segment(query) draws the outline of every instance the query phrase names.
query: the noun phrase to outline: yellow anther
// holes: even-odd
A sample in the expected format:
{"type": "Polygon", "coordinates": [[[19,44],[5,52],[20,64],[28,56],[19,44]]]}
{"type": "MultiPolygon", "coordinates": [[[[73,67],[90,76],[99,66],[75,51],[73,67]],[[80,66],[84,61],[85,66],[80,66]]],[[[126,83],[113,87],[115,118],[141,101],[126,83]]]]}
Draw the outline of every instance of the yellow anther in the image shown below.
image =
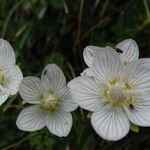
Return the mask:
{"type": "Polygon", "coordinates": [[[115,79],[111,80],[109,82],[111,86],[115,86],[116,85],[118,81],[115,79]]]}
{"type": "Polygon", "coordinates": [[[106,98],[110,97],[109,96],[109,91],[108,90],[104,90],[103,96],[106,98]]]}
{"type": "Polygon", "coordinates": [[[128,97],[127,99],[127,103],[130,105],[132,105],[134,103],[134,99],[132,97],[128,97]]]}
{"type": "Polygon", "coordinates": [[[133,86],[130,84],[126,82],[125,82],[124,86],[124,90],[128,91],[132,90],[133,86]]]}

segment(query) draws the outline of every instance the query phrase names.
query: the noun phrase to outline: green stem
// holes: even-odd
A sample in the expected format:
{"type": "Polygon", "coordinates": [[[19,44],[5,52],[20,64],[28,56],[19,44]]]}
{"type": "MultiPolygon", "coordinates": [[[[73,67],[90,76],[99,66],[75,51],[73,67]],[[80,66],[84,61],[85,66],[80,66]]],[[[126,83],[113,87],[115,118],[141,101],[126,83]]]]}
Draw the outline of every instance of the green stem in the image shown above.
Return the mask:
{"type": "Polygon", "coordinates": [[[36,133],[30,134],[26,136],[20,141],[14,143],[1,149],[2,150],[8,150],[14,148],[12,147],[17,147],[21,144],[27,140],[31,137],[37,135],[37,131],[36,133]]]}
{"type": "Polygon", "coordinates": [[[18,94],[16,94],[16,95],[10,98],[10,99],[3,109],[3,112],[6,112],[7,110],[15,99],[17,98],[18,94]]]}

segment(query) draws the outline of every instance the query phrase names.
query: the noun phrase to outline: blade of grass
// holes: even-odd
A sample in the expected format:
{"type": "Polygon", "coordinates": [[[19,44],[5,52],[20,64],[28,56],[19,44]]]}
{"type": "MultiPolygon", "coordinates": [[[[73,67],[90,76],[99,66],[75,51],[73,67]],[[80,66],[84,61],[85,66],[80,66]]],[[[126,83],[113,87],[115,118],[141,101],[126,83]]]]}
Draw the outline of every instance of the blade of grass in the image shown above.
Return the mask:
{"type": "Polygon", "coordinates": [[[2,150],[8,150],[14,148],[12,147],[17,147],[21,144],[29,139],[29,138],[34,136],[37,135],[37,131],[36,133],[33,133],[26,136],[20,141],[14,143],[1,149],[2,150]]]}
{"type": "Polygon", "coordinates": [[[150,12],[147,1],[145,0],[143,0],[143,1],[145,8],[148,20],[149,24],[150,22],[150,12]]]}
{"type": "Polygon", "coordinates": [[[19,2],[15,4],[14,7],[13,6],[9,13],[4,24],[3,29],[2,27],[2,32],[1,37],[3,37],[4,39],[6,32],[7,28],[10,21],[10,19],[15,11],[17,9],[20,4],[20,2],[19,2]]]}

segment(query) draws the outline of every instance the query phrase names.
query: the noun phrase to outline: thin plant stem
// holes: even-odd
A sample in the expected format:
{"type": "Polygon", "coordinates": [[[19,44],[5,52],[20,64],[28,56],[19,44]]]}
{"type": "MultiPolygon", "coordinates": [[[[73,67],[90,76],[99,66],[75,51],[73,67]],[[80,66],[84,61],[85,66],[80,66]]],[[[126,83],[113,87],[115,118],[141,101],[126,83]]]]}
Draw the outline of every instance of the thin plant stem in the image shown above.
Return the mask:
{"type": "Polygon", "coordinates": [[[14,143],[1,149],[2,150],[8,150],[14,148],[12,147],[17,147],[24,142],[29,139],[29,138],[34,136],[38,134],[36,133],[32,133],[34,134],[30,134],[26,136],[20,141],[14,143]]]}
{"type": "Polygon", "coordinates": [[[149,24],[150,22],[150,11],[146,0],[143,0],[143,1],[145,8],[148,20],[149,24]]]}

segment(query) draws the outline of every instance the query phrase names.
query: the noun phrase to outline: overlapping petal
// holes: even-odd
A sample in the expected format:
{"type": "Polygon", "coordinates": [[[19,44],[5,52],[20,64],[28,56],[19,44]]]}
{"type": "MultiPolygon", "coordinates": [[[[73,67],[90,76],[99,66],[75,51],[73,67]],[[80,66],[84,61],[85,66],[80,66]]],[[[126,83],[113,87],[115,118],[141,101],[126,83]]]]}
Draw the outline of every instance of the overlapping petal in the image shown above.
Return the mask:
{"type": "Polygon", "coordinates": [[[114,141],[118,140],[124,137],[129,131],[129,123],[128,119],[124,113],[122,109],[115,109],[109,106],[110,105],[106,105],[98,111],[93,113],[91,118],[91,122],[94,129],[97,133],[98,135],[107,140],[114,141]]]}
{"type": "MultiPolygon", "coordinates": [[[[124,63],[132,62],[133,61],[137,59],[138,59],[139,55],[139,51],[138,46],[134,40],[130,39],[127,39],[117,44],[116,47],[120,56],[120,57],[124,63]]],[[[105,49],[104,47],[92,46],[87,46],[84,50],[83,52],[83,56],[84,60],[88,67],[91,67],[93,62],[93,58],[97,55],[102,53],[101,52],[105,49]]]]}
{"type": "Polygon", "coordinates": [[[34,104],[40,103],[41,96],[43,95],[43,87],[40,79],[36,77],[25,77],[21,83],[20,85],[19,92],[19,93],[25,102],[29,103],[34,104]]]}
{"type": "Polygon", "coordinates": [[[101,93],[98,86],[94,81],[94,80],[89,77],[83,76],[79,77],[78,77],[69,82],[68,86],[69,86],[73,99],[83,108],[90,111],[95,111],[99,110],[104,103],[106,102],[102,100],[102,98],[101,93]]]}
{"type": "Polygon", "coordinates": [[[6,69],[13,67],[15,65],[16,61],[15,54],[12,47],[11,46],[6,40],[0,39],[0,67],[4,67],[4,69],[8,68],[6,69]]]}
{"type": "Polygon", "coordinates": [[[36,131],[42,129],[45,125],[45,113],[42,111],[41,110],[38,105],[32,105],[34,106],[30,106],[22,110],[19,115],[16,122],[17,127],[22,130],[27,131],[36,131]]]}
{"type": "Polygon", "coordinates": [[[88,68],[84,70],[81,74],[81,76],[87,75],[85,76],[93,77],[94,75],[94,73],[92,69],[90,68],[88,68]]]}
{"type": "Polygon", "coordinates": [[[104,48],[96,46],[88,46],[84,49],[83,54],[83,56],[84,60],[88,67],[91,67],[93,60],[93,59],[99,51],[99,54],[101,52],[105,49],[104,48]]]}
{"type": "Polygon", "coordinates": [[[70,112],[75,110],[78,106],[78,105],[72,98],[71,93],[68,87],[66,86],[65,86],[60,90],[58,91],[59,95],[60,105],[59,109],[64,110],[66,112],[70,112]]]}
{"type": "Polygon", "coordinates": [[[137,125],[142,126],[146,126],[144,127],[149,126],[150,126],[150,107],[149,107],[150,105],[146,106],[145,107],[146,102],[144,105],[145,106],[143,106],[139,104],[135,104],[131,107],[127,107],[126,106],[125,111],[130,121],[137,125]]]}
{"type": "Polygon", "coordinates": [[[130,39],[127,39],[123,41],[116,45],[116,48],[120,50],[122,52],[118,52],[120,53],[120,58],[121,56],[122,61],[126,63],[131,62],[139,58],[139,51],[138,46],[134,40],[130,39]]]}
{"type": "Polygon", "coordinates": [[[127,80],[132,86],[133,84],[133,88],[135,92],[141,93],[146,92],[150,92],[150,69],[149,65],[150,63],[145,60],[139,59],[131,63],[126,65],[126,75],[125,80],[127,80]]]}
{"type": "Polygon", "coordinates": [[[52,113],[47,113],[46,124],[46,125],[51,133],[52,133],[60,137],[66,137],[69,133],[71,129],[72,125],[72,117],[71,113],[62,111],[56,111],[52,113]]]}
{"type": "Polygon", "coordinates": [[[19,86],[23,78],[22,72],[21,72],[20,68],[16,65],[14,66],[8,70],[7,70],[6,74],[6,78],[3,87],[4,85],[4,89],[5,87],[10,93],[10,95],[13,95],[17,93],[19,89],[19,86]]]}
{"type": "Polygon", "coordinates": [[[93,65],[94,77],[100,81],[107,82],[110,80],[115,79],[119,80],[123,75],[124,73],[124,67],[122,61],[121,61],[119,56],[117,52],[115,52],[115,50],[109,47],[106,47],[104,51],[99,55],[98,55],[94,58],[93,65]]]}

